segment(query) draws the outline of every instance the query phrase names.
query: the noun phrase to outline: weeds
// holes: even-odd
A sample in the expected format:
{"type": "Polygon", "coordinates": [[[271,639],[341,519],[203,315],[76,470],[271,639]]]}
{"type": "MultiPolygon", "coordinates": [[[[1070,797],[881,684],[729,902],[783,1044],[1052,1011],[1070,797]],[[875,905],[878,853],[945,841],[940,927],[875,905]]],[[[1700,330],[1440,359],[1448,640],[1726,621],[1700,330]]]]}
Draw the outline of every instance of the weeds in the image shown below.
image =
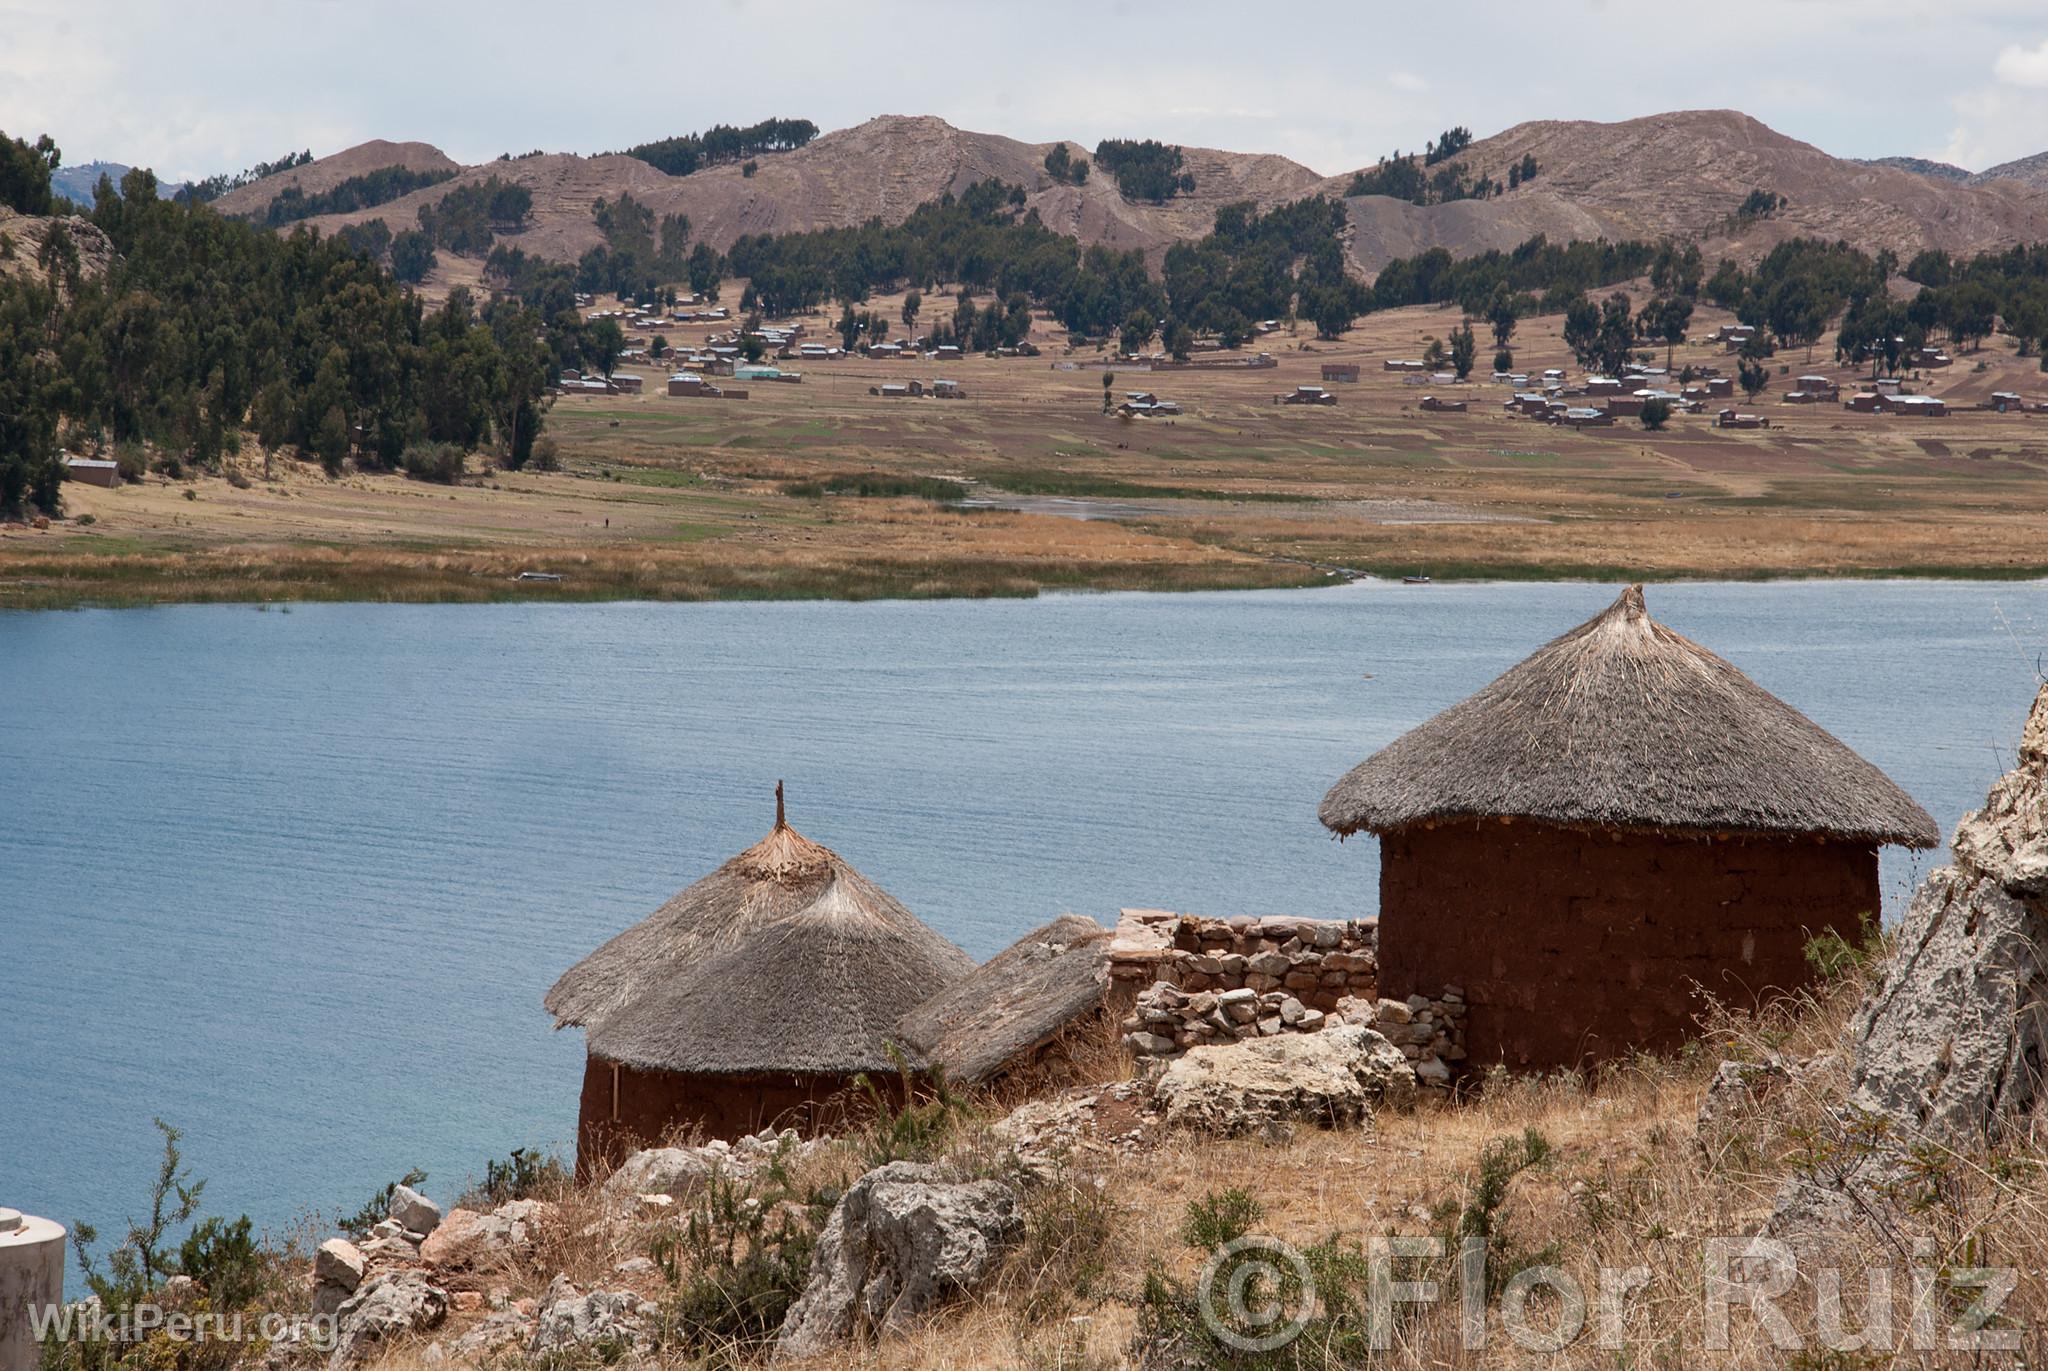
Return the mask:
{"type": "Polygon", "coordinates": [[[387,1218],[390,1199],[398,1186],[417,1187],[426,1181],[428,1173],[415,1167],[398,1180],[387,1184],[379,1191],[374,1193],[354,1215],[338,1218],[338,1225],[347,1236],[358,1241],[365,1239],[376,1225],[387,1218]]]}
{"type": "Polygon", "coordinates": [[[557,1155],[516,1147],[505,1160],[486,1160],[484,1181],[467,1189],[455,1202],[459,1207],[487,1211],[514,1200],[558,1198],[571,1184],[570,1171],[557,1155]]]}

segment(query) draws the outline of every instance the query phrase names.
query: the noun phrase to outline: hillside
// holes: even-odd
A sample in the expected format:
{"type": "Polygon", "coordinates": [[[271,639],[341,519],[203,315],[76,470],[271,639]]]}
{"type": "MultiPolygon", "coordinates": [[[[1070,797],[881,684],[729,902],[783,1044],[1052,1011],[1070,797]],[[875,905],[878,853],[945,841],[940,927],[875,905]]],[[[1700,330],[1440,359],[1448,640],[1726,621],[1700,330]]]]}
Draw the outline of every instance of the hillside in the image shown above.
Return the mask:
{"type": "MultiPolygon", "coordinates": [[[[51,175],[52,192],[88,208],[93,204],[96,188],[102,176],[109,177],[117,187],[123,178],[132,168],[126,164],[104,161],[94,161],[70,166],[60,166],[51,175]]],[[[184,188],[185,182],[159,181],[158,194],[168,199],[184,188]]]]}
{"type": "MultiPolygon", "coordinates": [[[[715,167],[673,178],[630,156],[552,154],[472,167],[457,178],[377,207],[309,221],[328,233],[348,223],[381,217],[395,229],[412,225],[420,206],[436,202],[457,186],[497,176],[523,185],[534,195],[533,227],[515,236],[518,246],[543,256],[569,261],[603,241],[589,213],[594,200],[629,193],[659,214],[688,214],[698,236],[723,249],[740,235],[855,225],[875,216],[896,223],[921,204],[990,177],[1025,186],[1046,224],[1088,242],[1154,249],[1207,232],[1220,205],[1245,198],[1269,205],[1311,193],[1321,178],[1284,157],[1185,147],[1185,168],[1196,177],[1196,190],[1160,205],[1126,203],[1107,176],[1093,176],[1081,188],[1055,183],[1042,165],[1052,146],[956,129],[935,117],[884,116],[819,138],[801,150],[758,158],[753,177],[734,164],[715,167]]],[[[220,202],[230,213],[267,203],[281,177],[266,179],[220,202]]],[[[330,158],[285,175],[304,174],[340,158],[330,158]]],[[[363,170],[374,158],[345,153],[363,170]]],[[[1070,151],[1087,158],[1089,150],[1069,143],[1070,151]]]]}
{"type": "Polygon", "coordinates": [[[1953,164],[1925,158],[1909,156],[1891,156],[1872,159],[1854,159],[1858,165],[1887,167],[1928,177],[1932,179],[1956,182],[1970,182],[1976,174],[1953,164]]]}
{"type": "Polygon", "coordinates": [[[1995,182],[2016,182],[2041,190],[2048,190],[2048,151],[1997,165],[1973,176],[1971,182],[1979,185],[1995,182]]]}
{"type": "Polygon", "coordinates": [[[353,177],[389,166],[401,166],[414,171],[455,171],[461,166],[432,145],[422,142],[395,143],[384,140],[372,140],[332,155],[273,175],[223,194],[214,204],[224,214],[243,216],[261,215],[276,196],[288,188],[297,188],[310,195],[326,191],[353,177]]]}
{"type": "MultiPolygon", "coordinates": [[[[1510,164],[1532,155],[1542,171],[1533,183],[1491,199],[1422,207],[1386,197],[1352,198],[1353,262],[1367,276],[1393,258],[1440,246],[1457,255],[1513,246],[1537,233],[1565,239],[1677,236],[1699,238],[1709,253],[1753,260],[1787,237],[1815,235],[1908,256],[1927,246],[1967,252],[2048,238],[2048,155],[1958,181],[1939,164],[1899,158],[1868,162],[1839,159],[1733,111],[1689,111],[1613,123],[1542,121],[1521,124],[1473,144],[1457,158],[1471,173],[1502,177],[1510,164]],[[1767,219],[1736,224],[1732,212],[1756,188],[1786,194],[1790,205],[1767,219]]],[[[1130,203],[1099,170],[1080,187],[1054,182],[1042,165],[1053,145],[958,129],[935,117],[884,116],[818,138],[800,150],[757,158],[754,176],[729,163],[678,179],[626,155],[547,154],[467,168],[456,179],[369,209],[309,221],[324,232],[377,217],[398,231],[457,186],[498,176],[525,186],[533,195],[532,225],[508,240],[539,256],[570,262],[603,241],[590,213],[595,200],[629,194],[659,214],[686,213],[697,236],[722,249],[741,235],[900,220],[920,204],[988,177],[1026,186],[1029,204],[1051,228],[1087,242],[1159,250],[1208,231],[1218,206],[1247,198],[1265,207],[1318,192],[1343,196],[1352,175],[1324,177],[1282,156],[1184,148],[1196,190],[1161,204],[1130,203]]],[[[256,215],[288,184],[316,191],[380,166],[443,168],[455,165],[427,144],[371,142],[222,196],[224,212],[256,215]]],[[[1089,148],[1068,142],[1069,152],[1092,159],[1089,148]]]]}
{"type": "MultiPolygon", "coordinates": [[[[1609,237],[1695,236],[1709,253],[1753,259],[1787,238],[1803,235],[1845,240],[1870,252],[1888,247],[1904,258],[1927,246],[1966,252],[2048,237],[2048,194],[2010,179],[1960,185],[1897,168],[1838,159],[1735,111],[1686,111],[1606,124],[1584,121],[1539,121],[1522,124],[1474,143],[1457,158],[1473,173],[1502,177],[1510,164],[1532,154],[1541,171],[1532,185],[1476,205],[1462,201],[1421,211],[1427,235],[1458,254],[1514,242],[1573,213],[1609,237]],[[1770,218],[1735,226],[1729,216],[1753,188],[1789,195],[1790,206],[1770,218]]],[[[1370,273],[1385,260],[1362,234],[1354,258],[1370,273]]],[[[1323,183],[1327,193],[1343,194],[1349,173],[1323,183]]]]}

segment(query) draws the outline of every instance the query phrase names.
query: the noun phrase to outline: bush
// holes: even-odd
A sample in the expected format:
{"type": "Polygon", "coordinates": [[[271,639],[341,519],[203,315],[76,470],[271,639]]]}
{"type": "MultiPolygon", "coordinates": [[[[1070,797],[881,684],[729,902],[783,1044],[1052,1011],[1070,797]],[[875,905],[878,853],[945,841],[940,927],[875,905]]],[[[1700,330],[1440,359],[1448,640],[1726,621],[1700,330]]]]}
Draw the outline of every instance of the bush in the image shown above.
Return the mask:
{"type": "Polygon", "coordinates": [[[367,1238],[371,1229],[387,1217],[391,1197],[398,1186],[416,1187],[426,1182],[427,1174],[423,1169],[413,1168],[397,1181],[388,1184],[373,1194],[353,1216],[338,1217],[337,1226],[352,1239],[359,1241],[367,1238]]]}
{"type": "Polygon", "coordinates": [[[178,1267],[204,1290],[216,1309],[237,1309],[247,1305],[262,1291],[264,1268],[263,1253],[251,1237],[251,1221],[246,1214],[229,1224],[214,1216],[197,1225],[181,1244],[178,1267]]]}
{"type": "Polygon", "coordinates": [[[787,1168],[789,1146],[786,1142],[756,1180],[740,1183],[714,1171],[700,1202],[679,1231],[661,1234],[649,1252],[674,1289],[663,1305],[663,1337],[697,1353],[709,1345],[746,1353],[764,1349],[779,1331],[787,1313],[808,1282],[815,1236],[839,1196],[818,1188],[799,1194],[787,1168]]]}
{"type": "Polygon", "coordinates": [[[487,1160],[484,1180],[463,1193],[456,1201],[458,1206],[475,1210],[490,1210],[514,1200],[556,1197],[569,1188],[570,1174],[558,1156],[515,1147],[505,1161],[487,1160]]]}
{"type": "Polygon", "coordinates": [[[1645,401],[1639,417],[1643,427],[1648,430],[1662,430],[1668,422],[1673,411],[1670,401],[1660,398],[1652,398],[1645,401]]]}
{"type": "Polygon", "coordinates": [[[465,454],[459,445],[448,443],[422,443],[409,445],[401,453],[400,465],[407,475],[414,479],[453,485],[459,481],[464,473],[465,454]]]}
{"type": "Polygon", "coordinates": [[[544,472],[555,472],[561,470],[561,464],[558,445],[552,437],[543,436],[534,443],[528,466],[534,470],[544,472]]]}
{"type": "Polygon", "coordinates": [[[917,1086],[905,1057],[892,1042],[886,1047],[899,1072],[900,1109],[863,1073],[855,1077],[855,1087],[866,1096],[872,1113],[859,1136],[866,1166],[871,1169],[897,1161],[927,1162],[936,1159],[968,1111],[966,1102],[950,1090],[942,1070],[936,1067],[931,1070],[926,1098],[919,1100],[917,1086]]]}

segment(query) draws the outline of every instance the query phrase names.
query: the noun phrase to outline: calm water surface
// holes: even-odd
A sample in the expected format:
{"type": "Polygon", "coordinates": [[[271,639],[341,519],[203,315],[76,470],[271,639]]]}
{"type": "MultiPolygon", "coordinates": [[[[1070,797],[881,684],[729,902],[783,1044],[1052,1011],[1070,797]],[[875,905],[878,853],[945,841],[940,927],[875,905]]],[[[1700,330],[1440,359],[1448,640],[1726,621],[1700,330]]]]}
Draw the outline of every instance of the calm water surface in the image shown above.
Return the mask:
{"type": "MultiPolygon", "coordinates": [[[[64,1220],[116,1223],[139,1207],[153,1158],[152,1114],[182,1126],[210,1208],[280,1227],[305,1210],[334,1211],[417,1164],[444,1203],[489,1155],[573,1139],[582,1037],[550,1030],[540,994],[568,964],[767,831],[775,779],[787,778],[794,824],[841,852],[979,958],[1065,909],[1110,919],[1120,905],[1344,917],[1373,911],[1377,871],[1371,842],[1334,843],[1314,821],[1319,796],[1351,764],[1610,602],[1617,590],[1589,584],[1363,585],[1315,591],[933,603],[229,608],[0,615],[0,1202],[64,1220]]],[[[1792,583],[1652,587],[1652,613],[1720,652],[1888,770],[1948,828],[2010,760],[2048,635],[2048,585],[1792,583]]],[[[1916,868],[1896,855],[1885,870],[1894,912],[1916,868]]]]}

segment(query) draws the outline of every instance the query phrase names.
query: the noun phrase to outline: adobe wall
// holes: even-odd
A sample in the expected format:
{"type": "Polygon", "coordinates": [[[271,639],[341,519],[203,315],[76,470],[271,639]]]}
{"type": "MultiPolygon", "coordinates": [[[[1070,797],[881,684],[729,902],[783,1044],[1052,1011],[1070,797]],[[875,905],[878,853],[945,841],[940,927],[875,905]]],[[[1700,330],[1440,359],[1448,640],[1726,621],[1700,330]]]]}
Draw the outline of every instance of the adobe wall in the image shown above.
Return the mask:
{"type": "MultiPolygon", "coordinates": [[[[854,1097],[851,1077],[832,1075],[762,1075],[726,1077],[643,1071],[618,1064],[616,1111],[613,1098],[614,1063],[589,1055],[581,1091],[577,1156],[577,1176],[584,1179],[600,1160],[617,1162],[634,1150],[655,1145],[673,1130],[695,1126],[704,1138],[734,1140],[768,1127],[793,1128],[806,1135],[840,1126],[865,1097],[854,1097]]],[[[900,1094],[893,1079],[877,1076],[874,1083],[887,1097],[900,1094]]]]}
{"type": "Polygon", "coordinates": [[[1469,1005],[1465,1044],[1470,1066],[1539,1069],[1593,1062],[1639,1048],[1668,1050],[1696,1033],[1694,981],[1719,998],[1743,1006],[1810,981],[1803,949],[1808,938],[1828,928],[1855,938],[1861,916],[1881,910],[1875,847],[1800,839],[1704,839],[1587,833],[1530,823],[1498,821],[1410,830],[1382,837],[1379,949],[1380,994],[1397,998],[1456,985],[1469,1005]]]}

